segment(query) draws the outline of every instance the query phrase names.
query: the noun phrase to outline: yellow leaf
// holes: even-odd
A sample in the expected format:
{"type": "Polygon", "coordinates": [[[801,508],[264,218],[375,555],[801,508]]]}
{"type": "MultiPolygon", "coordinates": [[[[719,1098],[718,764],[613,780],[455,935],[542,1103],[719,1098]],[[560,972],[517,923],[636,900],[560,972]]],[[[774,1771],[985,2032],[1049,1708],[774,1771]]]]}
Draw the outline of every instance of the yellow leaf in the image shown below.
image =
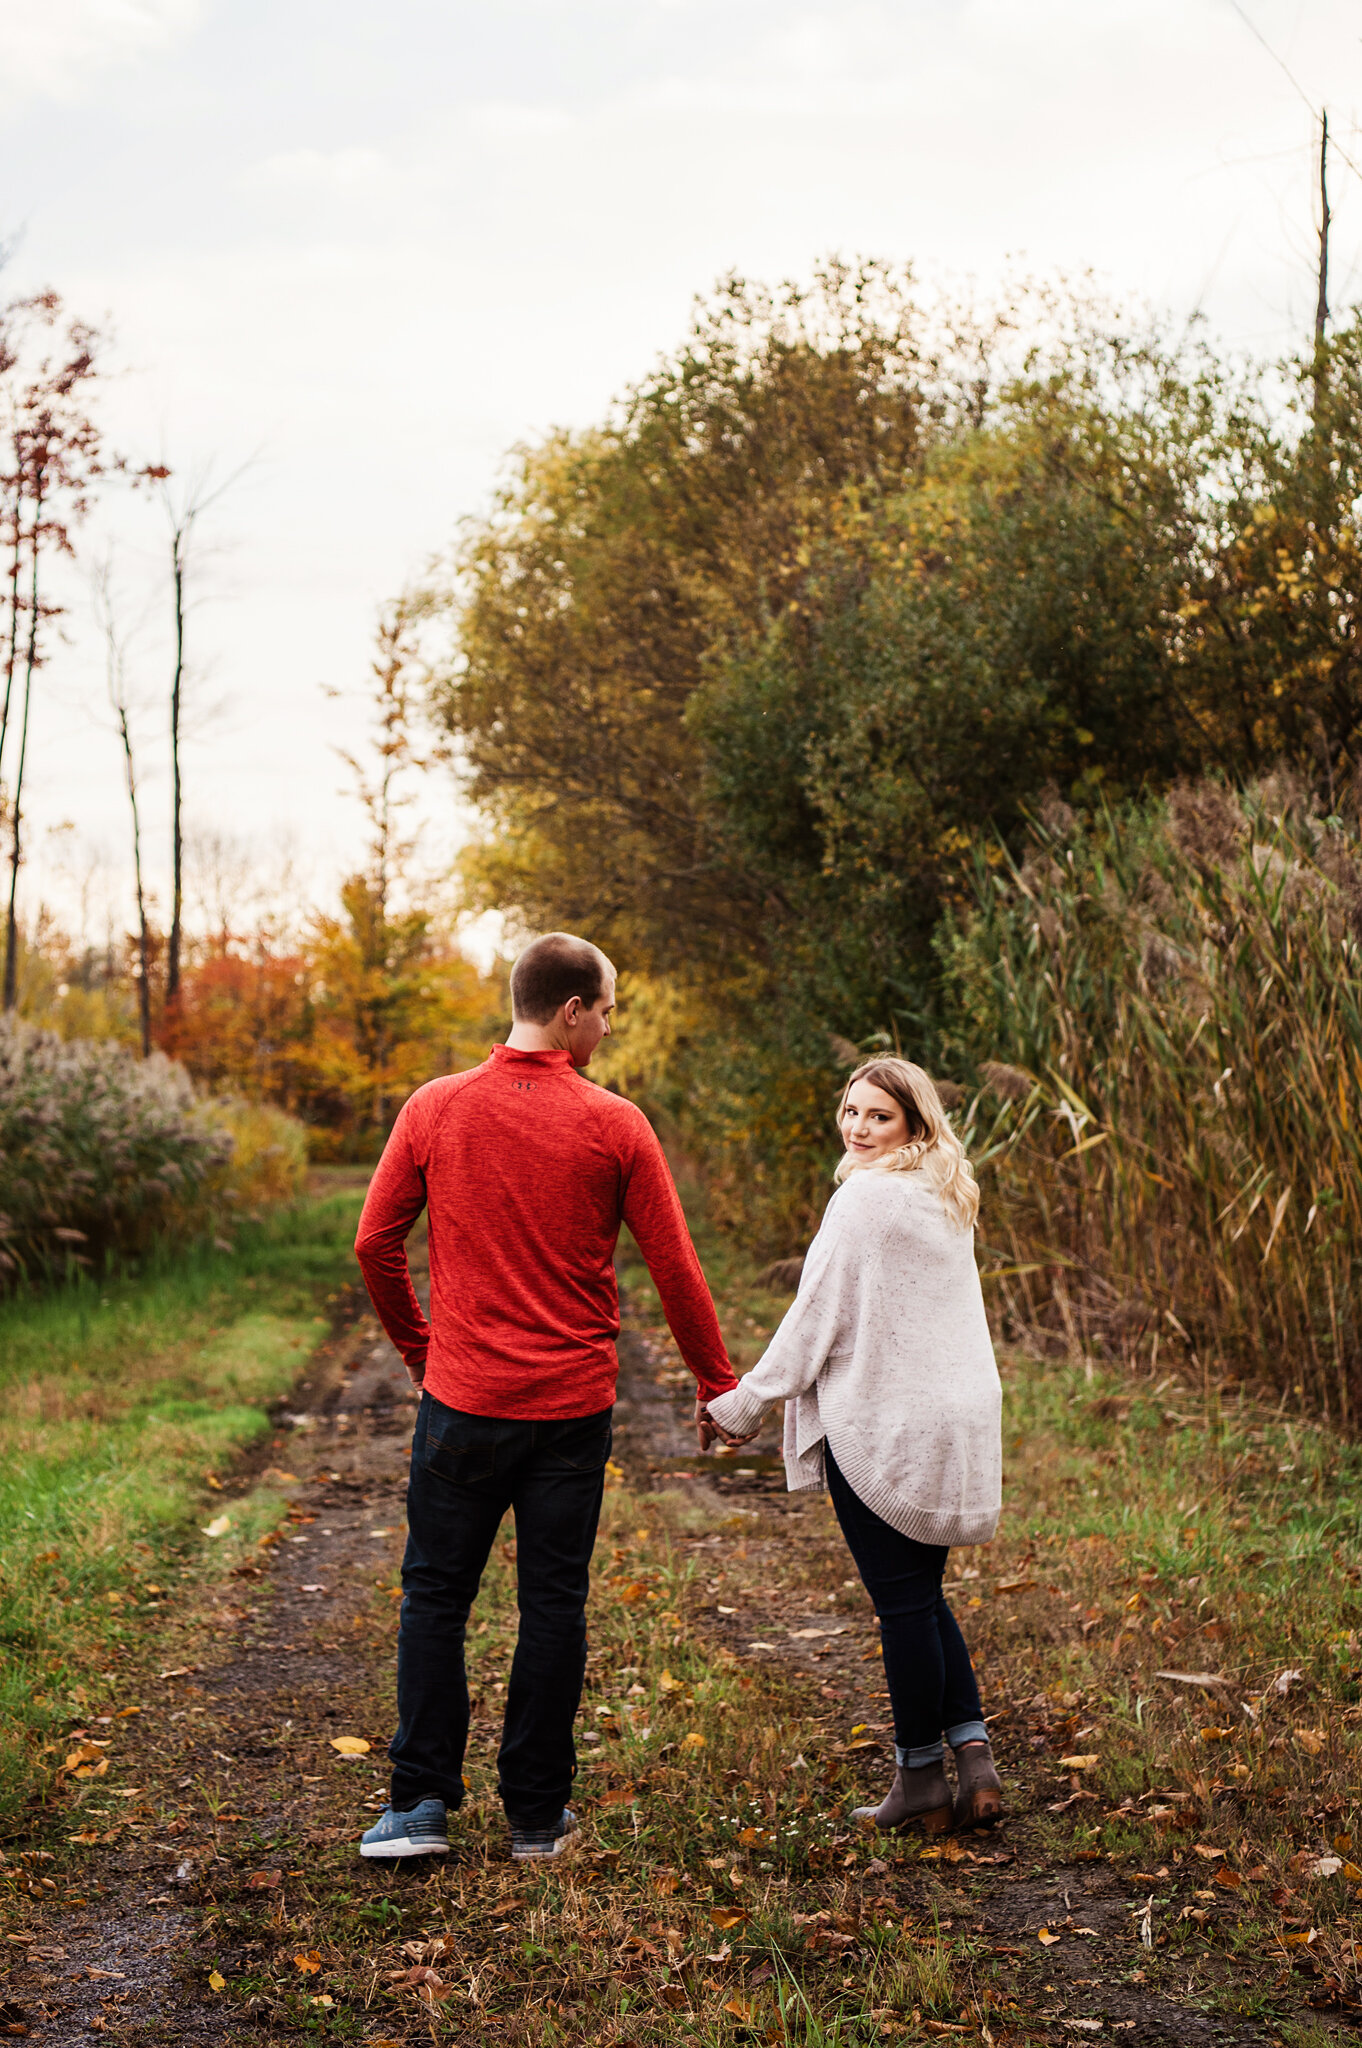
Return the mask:
{"type": "Polygon", "coordinates": [[[1232,1727],[1223,1727],[1211,1725],[1203,1727],[1200,1731],[1200,1738],[1203,1743],[1211,1744],[1229,1739],[1234,1735],[1235,1731],[1232,1727]]]}
{"type": "Polygon", "coordinates": [[[339,1753],[346,1756],[357,1756],[369,1753],[371,1749],[371,1743],[363,1738],[348,1735],[334,1738],[329,1745],[339,1753]]]}
{"type": "Polygon", "coordinates": [[[1319,1756],[1325,1745],[1325,1739],[1322,1732],[1304,1727],[1297,1727],[1295,1733],[1298,1744],[1311,1756],[1319,1756]]]}
{"type": "Polygon", "coordinates": [[[82,1764],[98,1761],[102,1756],[104,1745],[86,1741],[80,1743],[67,1754],[62,1768],[67,1771],[74,1771],[82,1764]]]}
{"type": "Polygon", "coordinates": [[[322,1994],[309,1997],[309,2004],[315,2007],[331,2009],[336,2001],[328,1994],[322,1994]]]}
{"type": "Polygon", "coordinates": [[[751,1916],[748,1910],[742,1907],[716,1906],[710,1910],[710,1918],[713,1925],[721,1931],[728,1931],[748,1922],[751,1916]]]}
{"type": "Polygon", "coordinates": [[[664,1669],[658,1680],[658,1689],[663,1692],[669,1692],[684,1689],[682,1682],[677,1680],[668,1669],[664,1669]]]}
{"type": "Polygon", "coordinates": [[[1060,1939],[1059,1935],[1052,1933],[1047,1927],[1041,1927],[1038,1931],[1037,1939],[1044,1946],[1055,1945],[1060,1939]]]}
{"type": "Polygon", "coordinates": [[[752,2018],[754,2007],[751,2001],[744,2000],[741,1996],[735,1994],[732,1998],[725,2003],[722,2010],[734,2016],[744,2023],[750,2022],[752,2018]]]}
{"type": "Polygon", "coordinates": [[[202,1533],[211,1538],[219,1538],[225,1535],[232,1526],[230,1515],[224,1514],[214,1518],[208,1525],[203,1526],[202,1533]]]}
{"type": "Polygon", "coordinates": [[[322,1968],[319,1950],[313,1949],[306,1952],[295,1953],[292,1959],[296,1968],[304,1974],[316,1974],[322,1968]]]}
{"type": "Polygon", "coordinates": [[[226,1980],[216,1968],[210,1974],[208,1980],[210,1989],[215,1993],[220,1992],[226,1988],[226,1980]]]}
{"type": "Polygon", "coordinates": [[[1356,1884],[1362,1884],[1362,1868],[1350,1861],[1345,1860],[1342,1865],[1342,1873],[1349,1882],[1356,1884]]]}
{"type": "Polygon", "coordinates": [[[1034,1577],[1023,1577],[998,1583],[995,1590],[998,1595],[1014,1594],[1033,1589],[1038,1583],[1034,1577]]]}
{"type": "Polygon", "coordinates": [[[1205,1844],[1198,1843],[1193,1845],[1195,1854],[1208,1861],[1214,1861],[1224,1858],[1225,1850],[1205,1844]]]}
{"type": "Polygon", "coordinates": [[[691,1731],[685,1735],[681,1744],[681,1748],[700,1749],[706,1746],[706,1737],[698,1731],[691,1731]]]}
{"type": "Polygon", "coordinates": [[[1098,1754],[1078,1754],[1061,1757],[1060,1764],[1062,1768],[1072,1771],[1084,1771],[1089,1770],[1096,1766],[1100,1759],[1098,1754]]]}

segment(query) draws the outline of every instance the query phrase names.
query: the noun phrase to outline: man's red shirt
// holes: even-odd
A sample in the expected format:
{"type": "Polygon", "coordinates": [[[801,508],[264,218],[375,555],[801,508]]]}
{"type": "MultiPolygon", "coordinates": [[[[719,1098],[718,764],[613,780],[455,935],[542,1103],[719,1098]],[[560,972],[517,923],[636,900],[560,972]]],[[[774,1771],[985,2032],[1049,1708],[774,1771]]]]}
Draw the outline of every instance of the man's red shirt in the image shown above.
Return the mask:
{"type": "Polygon", "coordinates": [[[590,1083],[573,1067],[567,1051],[524,1052],[497,1045],[481,1067],[419,1088],[400,1111],[364,1204],[355,1249],[371,1299],[387,1334],[433,1396],[451,1408],[488,1417],[551,1419],[590,1415],[615,1399],[619,1310],[613,1258],[621,1221],[628,1224],[652,1275],[671,1329],[705,1400],[737,1384],[665,1157],[649,1123],[637,1106],[590,1083]],[[423,1206],[428,1206],[431,1314],[426,1320],[411,1284],[404,1241],[423,1206]]]}

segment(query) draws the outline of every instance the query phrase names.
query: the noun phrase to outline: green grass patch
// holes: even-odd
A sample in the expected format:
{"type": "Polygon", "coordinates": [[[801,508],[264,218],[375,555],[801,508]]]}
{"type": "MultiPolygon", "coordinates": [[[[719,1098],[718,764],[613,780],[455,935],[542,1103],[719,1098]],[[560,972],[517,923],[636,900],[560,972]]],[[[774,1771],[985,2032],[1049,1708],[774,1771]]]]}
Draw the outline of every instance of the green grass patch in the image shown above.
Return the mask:
{"type": "Polygon", "coordinates": [[[84,1278],[55,1293],[10,1299],[0,1307],[0,1808],[0,1823],[13,1825],[18,1809],[52,1778],[58,1730],[93,1682],[134,1663],[163,1600],[203,1553],[193,1517],[212,1493],[207,1477],[268,1428],[267,1406],[286,1390],[329,1328],[325,1298],[351,1281],[356,1198],[344,1194],[288,1208],[240,1229],[233,1253],[207,1246],[154,1262],[140,1274],[96,1282],[84,1278]]]}

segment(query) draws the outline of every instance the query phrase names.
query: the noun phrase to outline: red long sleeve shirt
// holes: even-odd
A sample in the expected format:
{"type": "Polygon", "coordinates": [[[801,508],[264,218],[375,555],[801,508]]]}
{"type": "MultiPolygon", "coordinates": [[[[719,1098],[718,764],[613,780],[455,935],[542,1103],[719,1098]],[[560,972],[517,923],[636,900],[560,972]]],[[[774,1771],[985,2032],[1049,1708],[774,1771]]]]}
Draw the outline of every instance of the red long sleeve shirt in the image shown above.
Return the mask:
{"type": "Polygon", "coordinates": [[[628,1223],[653,1277],[670,1327],[705,1400],[736,1384],[666,1160],[648,1121],[635,1105],[592,1084],[574,1069],[567,1051],[521,1052],[498,1044],[482,1067],[419,1088],[400,1111],[364,1204],[355,1249],[371,1299],[388,1336],[434,1397],[454,1409],[493,1418],[554,1419],[595,1414],[615,1401],[619,1312],[613,1257],[621,1221],[628,1223]],[[412,1288],[404,1241],[423,1206],[428,1206],[431,1312],[428,1323],[412,1288]]]}

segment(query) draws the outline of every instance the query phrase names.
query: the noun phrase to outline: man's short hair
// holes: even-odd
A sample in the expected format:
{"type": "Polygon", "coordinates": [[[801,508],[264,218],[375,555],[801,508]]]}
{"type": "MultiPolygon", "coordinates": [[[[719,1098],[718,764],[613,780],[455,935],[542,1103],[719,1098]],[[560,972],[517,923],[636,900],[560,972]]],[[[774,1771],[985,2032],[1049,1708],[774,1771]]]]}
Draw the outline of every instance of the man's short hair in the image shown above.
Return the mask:
{"type": "Polygon", "coordinates": [[[546,1025],[571,998],[576,997],[589,1009],[605,992],[606,959],[594,945],[570,933],[554,932],[535,939],[517,958],[509,979],[515,1020],[546,1025]]]}

